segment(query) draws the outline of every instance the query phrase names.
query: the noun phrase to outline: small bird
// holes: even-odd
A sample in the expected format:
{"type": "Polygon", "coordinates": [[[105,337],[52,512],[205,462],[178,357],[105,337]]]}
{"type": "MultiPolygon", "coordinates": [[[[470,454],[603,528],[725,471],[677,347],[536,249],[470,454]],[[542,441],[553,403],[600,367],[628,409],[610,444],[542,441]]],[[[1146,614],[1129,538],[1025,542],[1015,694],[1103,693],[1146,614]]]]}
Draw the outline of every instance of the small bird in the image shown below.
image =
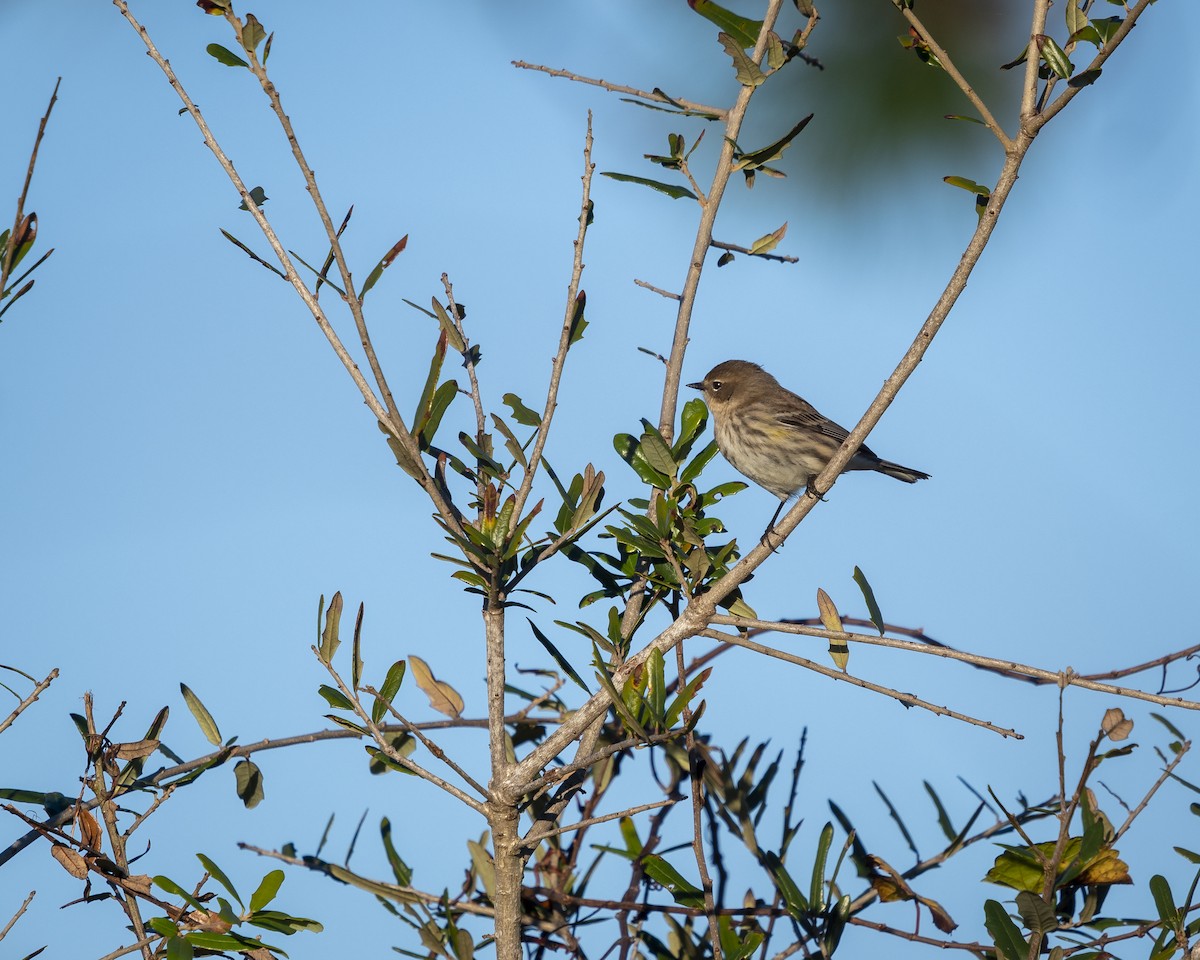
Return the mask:
{"type": "MultiPolygon", "coordinates": [[[[803,488],[809,488],[848,435],[847,430],[818,412],[811,404],[779,384],[777,380],[755,363],[730,359],[715,366],[702,381],[686,385],[701,392],[715,420],[715,435],[721,453],[737,471],[782,500],[763,537],[771,532],[784,505],[803,488]]],[[[882,459],[866,446],[861,446],[845,469],[850,470],[874,470],[908,483],[930,478],[928,474],[882,459]]]]}

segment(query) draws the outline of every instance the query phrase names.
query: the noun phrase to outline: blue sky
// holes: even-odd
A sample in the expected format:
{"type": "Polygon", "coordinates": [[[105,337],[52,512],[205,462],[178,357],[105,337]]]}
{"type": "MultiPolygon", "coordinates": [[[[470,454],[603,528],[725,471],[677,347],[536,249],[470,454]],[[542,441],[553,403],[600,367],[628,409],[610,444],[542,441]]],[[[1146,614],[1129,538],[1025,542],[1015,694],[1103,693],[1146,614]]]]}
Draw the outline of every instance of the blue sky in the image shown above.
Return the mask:
{"type": "MultiPolygon", "coordinates": [[[[396,466],[361,400],[292,292],[223,240],[219,227],[264,251],[249,217],[132,31],[107,3],[17,1],[0,8],[0,36],[39,48],[7,104],[0,177],[14,197],[53,78],[64,77],[30,199],[53,255],[32,293],[0,324],[3,662],[62,678],[0,741],[4,785],[74,792],[83,761],[68,715],[92,689],[102,715],[126,700],[123,738],[136,739],[162,704],[173,710],[165,741],[186,757],[206,748],[177,691],[184,680],[214,712],[225,735],[251,740],[324,728],[323,674],[310,653],[318,596],[342,589],[350,607],[365,601],[368,670],[416,653],[460,689],[473,716],[484,710],[478,607],[427,553],[445,549],[419,491],[396,466]]],[[[1179,48],[1186,6],[1156,4],[1094,85],[1048,126],[1031,154],[992,243],[946,328],[869,442],[878,453],[934,475],[913,488],[873,474],[846,477],[746,590],[763,616],[811,616],[820,586],[849,614],[862,613],[852,567],[866,571],[887,618],[975,652],[1088,673],[1142,661],[1190,644],[1200,522],[1194,494],[1200,343],[1191,281],[1196,255],[1199,69],[1179,48]]],[[[586,110],[594,110],[596,168],[656,176],[641,154],[662,151],[668,131],[699,132],[598,90],[512,69],[518,58],[719,103],[734,96],[733,81],[711,27],[679,5],[528,3],[518,13],[485,7],[365,3],[332,13],[326,5],[266,3],[253,10],[276,35],[270,66],[335,217],[356,205],[347,245],[358,278],[404,233],[410,245],[369,298],[376,341],[405,411],[416,404],[436,330],[401,298],[427,303],[447,271],[484,357],[479,376],[492,409],[509,390],[540,406],[569,278],[586,110]]],[[[812,108],[818,115],[781,163],[790,179],[731,189],[716,236],[747,244],[787,220],[796,267],[746,261],[704,274],[685,373],[692,380],[730,356],[758,361],[833,418],[852,426],[923,321],[974,228],[969,197],[940,182],[949,173],[990,183],[1000,163],[994,151],[939,152],[870,142],[877,161],[852,181],[818,162],[843,131],[830,90],[851,82],[832,60],[748,123],[765,143],[812,108]]],[[[933,828],[921,778],[932,780],[964,821],[974,802],[954,778],[1039,800],[1054,791],[1055,691],[1018,686],[929,658],[854,649],[852,672],[1025,732],[1015,743],[734,651],[706,689],[708,726],[730,747],[745,735],[788,748],[809,728],[809,761],[802,788],[810,849],[832,796],[904,867],[901,842],[869,786],[877,780],[916,823],[933,828]]],[[[674,313],[633,279],[678,289],[692,242],[694,208],[598,177],[584,279],[590,328],[569,363],[549,455],[562,472],[593,462],[608,472],[608,500],[641,495],[610,439],[657,415],[661,367],[636,347],[667,352],[674,313]]],[[[263,758],[267,803],[243,813],[228,770],[216,770],[157,815],[149,871],[187,874],[201,849],[247,887],[271,865],[233,849],[235,841],[312,849],[335,812],[334,848],[344,848],[363,809],[403,825],[418,884],[456,886],[466,843],[485,827],[410,780],[367,777],[359,747],[341,744],[263,758]],[[423,844],[448,836],[449,853],[433,855],[423,844]]],[[[249,74],[217,65],[203,50],[225,34],[191,5],[136,7],[249,183],[262,183],[286,246],[320,260],[322,237],[274,122],[249,74]]],[[[96,955],[125,942],[114,911],[57,905],[74,896],[41,849],[8,866],[0,915],[36,886],[40,899],[9,937],[15,957],[50,941],[53,955],[101,923],[96,955]]],[[[370,902],[314,878],[290,873],[280,904],[326,922],[331,935],[286,944],[296,960],[328,955],[335,937],[364,951],[413,944],[370,902]]],[[[1186,791],[1171,785],[1125,843],[1139,884],[1153,872],[1191,878],[1170,844],[1198,847],[1186,791]]],[[[927,878],[923,892],[945,899],[969,938],[982,933],[974,883],[993,853],[927,878]]],[[[1142,747],[1109,783],[1130,802],[1157,775],[1151,745],[1165,742],[1144,706],[1125,704],[1142,747]]],[[[744,543],[756,538],[776,501],[755,488],[728,501],[723,518],[744,543]]],[[[1070,691],[1067,742],[1076,762],[1110,698],[1070,691]]],[[[563,596],[535,620],[571,619],[586,582],[564,565],[536,586],[563,596]]],[[[511,660],[543,665],[519,618],[512,625],[511,660]]],[[[355,866],[383,871],[371,843],[360,843],[355,866]]],[[[478,742],[465,734],[449,742],[482,764],[478,742]]],[[[736,477],[720,459],[707,471],[714,483],[736,477]]],[[[904,926],[911,914],[898,905],[884,919],[904,926]]],[[[1149,911],[1130,897],[1114,913],[1149,911]]],[[[413,690],[412,714],[432,716],[413,690]]],[[[446,423],[467,423],[461,402],[446,423]]]]}

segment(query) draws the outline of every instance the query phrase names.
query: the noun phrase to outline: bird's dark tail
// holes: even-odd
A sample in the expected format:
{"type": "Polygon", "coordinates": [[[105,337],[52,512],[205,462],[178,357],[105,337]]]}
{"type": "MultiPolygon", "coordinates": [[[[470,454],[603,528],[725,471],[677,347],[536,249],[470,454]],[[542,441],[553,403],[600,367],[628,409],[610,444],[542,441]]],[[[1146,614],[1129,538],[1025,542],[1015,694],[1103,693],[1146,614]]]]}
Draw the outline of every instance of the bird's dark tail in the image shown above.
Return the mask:
{"type": "Polygon", "coordinates": [[[919,480],[930,479],[930,475],[923,472],[900,465],[896,463],[880,459],[874,466],[873,469],[884,474],[907,483],[914,483],[919,480]]]}

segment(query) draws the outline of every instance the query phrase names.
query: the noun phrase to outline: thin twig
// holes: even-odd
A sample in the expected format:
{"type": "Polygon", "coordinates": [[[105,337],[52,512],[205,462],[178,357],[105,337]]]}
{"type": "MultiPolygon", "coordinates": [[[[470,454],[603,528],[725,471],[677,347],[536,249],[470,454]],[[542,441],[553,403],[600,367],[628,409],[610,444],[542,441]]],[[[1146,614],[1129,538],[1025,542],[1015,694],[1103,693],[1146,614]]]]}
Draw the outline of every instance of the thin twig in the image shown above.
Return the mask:
{"type": "Polygon", "coordinates": [[[45,691],[59,675],[59,669],[54,667],[47,676],[36,684],[34,688],[3,721],[0,721],[0,733],[4,732],[27,708],[37,701],[41,693],[45,691]]]}
{"type": "Polygon", "coordinates": [[[968,653],[943,646],[935,646],[874,635],[832,632],[799,624],[714,614],[710,619],[713,624],[734,626],[745,629],[761,629],[833,640],[843,640],[896,649],[955,660],[986,668],[1006,671],[1051,683],[1061,683],[1116,696],[1142,700],[1161,705],[1200,711],[1200,702],[1148,693],[1135,689],[1089,680],[1070,670],[1052,671],[1017,662],[968,653]]]}
{"type": "Polygon", "coordinates": [[[1174,771],[1191,747],[1191,741],[1184,741],[1173,759],[1166,765],[1161,774],[1149,789],[1136,807],[1128,813],[1127,818],[1115,832],[1113,841],[1114,845],[1132,825],[1135,820],[1144,810],[1153,796],[1163,785],[1166,781],[1172,778],[1174,771]]]}
{"type": "Polygon", "coordinates": [[[987,729],[1006,737],[1024,739],[1023,735],[1010,728],[1003,728],[991,723],[929,702],[910,694],[870,682],[835,669],[823,666],[805,658],[782,652],[739,636],[726,634],[716,631],[700,631],[701,635],[733,644],[776,659],[802,666],[829,678],[852,684],[892,698],[907,706],[916,706],[934,713],[987,729]]]}
{"type": "Polygon", "coordinates": [[[681,298],[681,294],[673,293],[655,286],[645,281],[638,279],[634,279],[634,283],[639,286],[652,292],[656,293],[665,298],[679,301],[681,298]]]}
{"type": "Polygon", "coordinates": [[[735,244],[714,240],[709,244],[715,248],[744,254],[760,259],[786,263],[800,263],[800,257],[770,253],[753,253],[750,248],[735,244]]]}
{"type": "Polygon", "coordinates": [[[58,77],[48,105],[39,124],[22,188],[18,198],[13,227],[10,232],[7,244],[0,259],[0,295],[6,290],[16,252],[19,230],[24,217],[24,206],[27,201],[39,150],[52,111],[57,99],[57,94],[62,80],[58,77]]]}
{"type": "Polygon", "coordinates": [[[591,154],[593,144],[592,115],[590,109],[587,114],[587,122],[583,155],[582,193],[577,236],[573,243],[572,269],[567,292],[565,311],[558,347],[553,358],[545,405],[521,484],[517,492],[511,523],[513,527],[522,520],[525,505],[531,492],[534,478],[540,464],[557,404],[557,398],[561,377],[571,343],[576,312],[583,306],[579,303],[581,278],[584,268],[583,253],[591,212],[590,190],[594,169],[591,154]]]}
{"type": "Polygon", "coordinates": [[[617,812],[588,818],[566,826],[559,827],[536,834],[530,834],[523,838],[522,843],[531,848],[547,838],[586,828],[593,825],[626,817],[631,817],[637,814],[661,807],[673,805],[683,798],[675,797],[670,797],[666,799],[635,806],[617,812]]]}
{"type": "Polygon", "coordinates": [[[185,90],[170,64],[157,48],[145,28],[130,11],[126,0],[113,0],[114,4],[143,41],[149,55],[160,68],[202,134],[204,141],[232,183],[283,267],[287,279],[301,299],[359,390],[371,412],[406,451],[418,475],[418,482],[433,502],[441,519],[453,532],[462,535],[461,527],[452,505],[443,495],[426,468],[416,441],[388,396],[386,406],[378,398],[337,334],[315,295],[307,287],[296,270],[288,253],[261,209],[255,202],[236,168],[220,146],[198,107],[185,90]]]}
{"type": "MultiPolygon", "coordinates": [[[[1083,71],[1077,71],[1077,75],[1094,71],[1100,71],[1103,65],[1136,24],[1137,20],[1154,0],[1140,0],[1129,10],[1124,21],[1114,34],[1083,71]]],[[[1030,130],[1035,132],[1056,115],[1083,89],[1083,85],[1072,86],[1068,80],[1068,87],[1048,106],[1029,122],[1030,130]]]]}
{"type": "Polygon", "coordinates": [[[32,902],[36,895],[36,890],[30,892],[24,901],[13,916],[0,932],[0,941],[2,941],[21,917],[25,913],[32,902]]]}
{"type": "MultiPolygon", "coordinates": [[[[390,759],[415,775],[448,793],[481,815],[486,813],[484,805],[457,787],[399,753],[383,735],[357,697],[330,663],[322,659],[315,645],[313,651],[343,694],[352,704],[355,713],[364,724],[381,751],[390,759]]],[[[439,749],[434,754],[463,778],[467,783],[487,797],[488,793],[463,771],[439,749]]],[[[413,729],[427,746],[429,741],[413,729]]],[[[412,729],[410,724],[405,723],[406,732],[412,729]]]]}
{"type": "Polygon", "coordinates": [[[975,108],[984,122],[1000,143],[1006,152],[1012,147],[1012,140],[995,119],[982,99],[953,63],[948,53],[940,46],[914,12],[911,5],[903,2],[894,3],[904,18],[920,36],[937,58],[943,68],[975,108]]]}
{"type": "Polygon", "coordinates": [[[670,97],[661,91],[646,91],[627,86],[587,77],[565,70],[519,61],[512,61],[513,67],[545,73],[553,77],[568,79],[575,82],[598,86],[611,92],[624,93],[649,101],[661,103],[674,107],[681,107],[691,112],[715,119],[725,119],[726,112],[720,108],[713,107],[679,98],[670,97]]]}

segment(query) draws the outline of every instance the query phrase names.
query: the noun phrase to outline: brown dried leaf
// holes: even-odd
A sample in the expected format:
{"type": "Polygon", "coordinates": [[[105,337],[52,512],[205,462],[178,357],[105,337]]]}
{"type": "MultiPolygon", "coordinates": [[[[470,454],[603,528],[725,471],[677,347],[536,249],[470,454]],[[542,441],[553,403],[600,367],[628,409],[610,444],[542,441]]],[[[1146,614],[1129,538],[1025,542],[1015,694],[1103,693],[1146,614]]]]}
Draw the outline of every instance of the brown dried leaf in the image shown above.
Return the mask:
{"type": "Polygon", "coordinates": [[[88,873],[88,868],[85,860],[78,852],[62,844],[53,844],[51,852],[54,859],[60,863],[67,872],[77,879],[84,879],[88,873]]]}
{"type": "Polygon", "coordinates": [[[428,666],[420,657],[409,655],[409,668],[418,686],[427,694],[431,706],[437,711],[454,718],[459,717],[464,709],[464,702],[456,690],[447,683],[436,679],[428,666]]]}
{"type": "Polygon", "coordinates": [[[1111,740],[1116,742],[1126,739],[1133,729],[1133,721],[1126,718],[1122,710],[1115,707],[1107,710],[1101,724],[1101,730],[1111,740]]]}
{"type": "Polygon", "coordinates": [[[103,834],[96,820],[84,806],[80,805],[76,807],[75,821],[80,830],[80,842],[83,847],[98,852],[102,849],[103,834]]]}
{"type": "Polygon", "coordinates": [[[129,760],[138,759],[150,756],[158,749],[159,743],[158,739],[145,739],[134,742],[115,744],[113,748],[115,757],[121,760],[129,760]]]}

